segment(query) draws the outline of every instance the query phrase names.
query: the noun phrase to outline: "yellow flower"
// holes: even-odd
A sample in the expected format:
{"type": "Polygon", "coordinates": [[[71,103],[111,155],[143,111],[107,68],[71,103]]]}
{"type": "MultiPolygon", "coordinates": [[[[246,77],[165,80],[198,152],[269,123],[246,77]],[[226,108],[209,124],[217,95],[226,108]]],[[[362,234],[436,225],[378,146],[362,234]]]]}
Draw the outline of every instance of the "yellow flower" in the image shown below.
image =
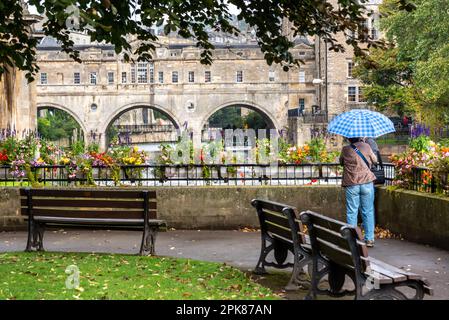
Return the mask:
{"type": "Polygon", "coordinates": [[[133,149],[134,152],[138,152],[138,147],[136,146],[134,146],[133,149]]]}
{"type": "Polygon", "coordinates": [[[70,163],[70,159],[66,157],[62,157],[64,158],[61,158],[60,163],[64,165],[66,165],[70,163]]]}

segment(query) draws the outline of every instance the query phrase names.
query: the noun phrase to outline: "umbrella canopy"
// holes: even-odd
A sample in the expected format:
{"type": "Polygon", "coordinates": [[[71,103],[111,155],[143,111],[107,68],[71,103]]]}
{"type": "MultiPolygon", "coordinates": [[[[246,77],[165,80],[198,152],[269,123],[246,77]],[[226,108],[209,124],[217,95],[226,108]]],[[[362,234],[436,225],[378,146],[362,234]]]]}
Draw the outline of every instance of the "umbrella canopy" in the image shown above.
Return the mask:
{"type": "Polygon", "coordinates": [[[395,130],[393,122],[387,117],[381,113],[363,109],[354,109],[350,111],[340,114],[331,121],[328,126],[328,132],[341,135],[347,138],[368,137],[375,138],[388,133],[396,131],[395,130]]]}

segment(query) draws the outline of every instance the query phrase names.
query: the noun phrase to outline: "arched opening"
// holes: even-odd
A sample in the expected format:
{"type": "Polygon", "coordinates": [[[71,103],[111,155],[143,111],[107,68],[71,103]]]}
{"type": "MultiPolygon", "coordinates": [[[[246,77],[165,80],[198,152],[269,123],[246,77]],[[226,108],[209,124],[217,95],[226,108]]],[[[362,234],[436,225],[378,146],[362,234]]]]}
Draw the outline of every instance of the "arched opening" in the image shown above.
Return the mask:
{"type": "Polygon", "coordinates": [[[137,105],[126,109],[116,115],[108,125],[106,131],[106,140],[108,146],[112,143],[117,144],[134,145],[138,146],[142,149],[149,151],[157,151],[161,143],[173,143],[177,141],[179,125],[176,122],[169,114],[158,108],[144,105],[137,105]]]}
{"type": "Polygon", "coordinates": [[[208,117],[203,127],[202,134],[202,141],[209,141],[215,139],[215,137],[220,136],[224,137],[225,130],[230,129],[235,130],[240,129],[244,131],[250,129],[254,130],[257,138],[263,138],[259,135],[263,134],[263,137],[269,138],[269,129],[276,129],[275,125],[270,117],[264,112],[253,106],[245,104],[232,104],[223,107],[217,110],[208,117]]]}
{"type": "Polygon", "coordinates": [[[85,133],[80,123],[75,118],[75,117],[68,112],[60,108],[50,105],[37,106],[37,116],[38,132],[40,137],[61,147],[68,147],[75,143],[79,142],[83,143],[85,133]]]}

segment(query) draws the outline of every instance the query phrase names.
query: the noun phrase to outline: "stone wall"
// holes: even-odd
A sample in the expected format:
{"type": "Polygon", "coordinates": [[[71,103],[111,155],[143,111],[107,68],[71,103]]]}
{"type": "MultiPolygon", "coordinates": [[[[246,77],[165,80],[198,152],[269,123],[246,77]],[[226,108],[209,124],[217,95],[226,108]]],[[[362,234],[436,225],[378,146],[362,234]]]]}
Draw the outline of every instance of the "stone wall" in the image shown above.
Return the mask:
{"type": "Polygon", "coordinates": [[[168,221],[169,225],[178,228],[202,228],[223,229],[236,228],[244,226],[258,227],[259,223],[254,209],[251,205],[251,200],[255,198],[271,200],[295,206],[299,211],[312,210],[340,219],[344,217],[344,208],[343,195],[340,187],[330,186],[311,187],[306,186],[278,187],[274,185],[264,187],[226,187],[164,188],[158,189],[158,201],[160,216],[168,221]]]}
{"type": "Polygon", "coordinates": [[[396,234],[400,234],[407,240],[439,247],[445,249],[449,249],[449,198],[440,196],[427,194],[408,190],[401,190],[389,191],[387,188],[383,187],[377,189],[376,203],[378,223],[396,234]]]}
{"type": "MultiPolygon", "coordinates": [[[[157,187],[158,209],[158,217],[167,220],[169,226],[178,229],[232,229],[246,226],[256,228],[259,224],[254,208],[250,205],[253,198],[268,199],[296,206],[300,210],[313,210],[340,219],[344,218],[344,200],[341,188],[333,186],[319,186],[315,187],[305,186],[299,186],[279,187],[275,186],[257,187],[161,187],[157,187]]],[[[18,189],[12,188],[0,188],[0,230],[8,230],[24,227],[23,221],[19,215],[19,202],[18,189]]]]}
{"type": "Polygon", "coordinates": [[[12,230],[19,229],[23,229],[25,225],[24,221],[20,215],[20,211],[19,188],[0,188],[0,231],[12,230]]]}

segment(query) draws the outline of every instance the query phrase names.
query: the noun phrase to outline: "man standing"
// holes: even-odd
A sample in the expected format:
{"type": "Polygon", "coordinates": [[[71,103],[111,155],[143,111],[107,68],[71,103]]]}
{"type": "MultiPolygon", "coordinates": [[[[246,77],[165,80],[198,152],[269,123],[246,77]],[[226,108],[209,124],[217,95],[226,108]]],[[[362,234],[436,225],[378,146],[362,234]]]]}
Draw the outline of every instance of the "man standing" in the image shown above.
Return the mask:
{"type": "Polygon", "coordinates": [[[347,223],[357,227],[358,215],[359,209],[361,209],[363,228],[365,232],[365,242],[368,247],[374,247],[374,229],[375,225],[374,216],[374,186],[373,182],[377,177],[371,172],[370,168],[372,164],[378,162],[370,146],[359,138],[349,138],[350,145],[344,146],[341,153],[340,160],[340,164],[344,166],[343,173],[342,185],[345,189],[346,197],[347,223]],[[362,156],[367,160],[370,166],[367,166],[362,156]]]}

